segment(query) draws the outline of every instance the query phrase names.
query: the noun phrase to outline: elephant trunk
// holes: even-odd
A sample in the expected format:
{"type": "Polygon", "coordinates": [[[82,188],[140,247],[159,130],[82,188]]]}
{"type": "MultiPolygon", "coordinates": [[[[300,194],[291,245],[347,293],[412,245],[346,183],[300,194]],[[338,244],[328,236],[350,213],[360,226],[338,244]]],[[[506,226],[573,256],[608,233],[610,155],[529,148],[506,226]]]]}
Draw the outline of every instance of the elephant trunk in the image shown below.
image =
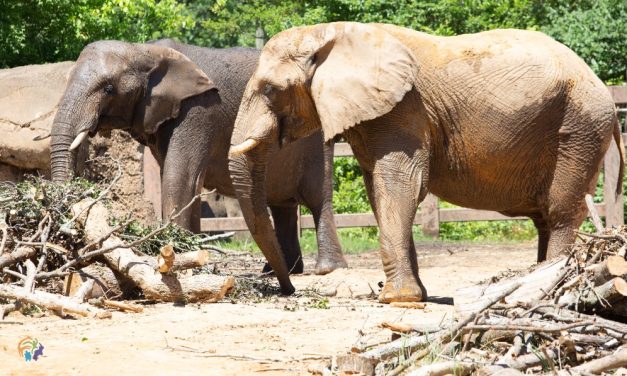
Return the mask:
{"type": "Polygon", "coordinates": [[[92,103],[87,100],[84,88],[73,85],[69,85],[60,103],[51,128],[51,139],[50,150],[51,170],[52,180],[56,182],[61,182],[67,180],[75,171],[79,146],[85,140],[88,132],[94,127],[98,120],[97,103],[92,103]]]}
{"type": "Polygon", "coordinates": [[[66,117],[61,114],[57,113],[52,126],[51,135],[50,153],[52,181],[57,182],[62,182],[68,179],[70,174],[70,170],[74,170],[77,151],[70,151],[69,148],[75,137],[72,124],[68,121],[66,117]]]}
{"type": "Polygon", "coordinates": [[[252,236],[260,248],[277,278],[284,294],[292,294],[295,290],[290,280],[288,267],[269,217],[266,194],[266,170],[267,160],[271,146],[270,142],[276,134],[276,123],[272,117],[264,116],[253,122],[247,122],[247,112],[240,110],[231,142],[231,144],[236,146],[244,144],[245,147],[236,148],[232,147],[230,151],[229,168],[234,188],[241,207],[242,212],[252,236]],[[263,121],[269,131],[262,135],[257,134],[254,138],[249,137],[243,128],[244,124],[259,124],[259,121],[263,121]],[[259,140],[252,142],[247,140],[259,140]]]}
{"type": "MultiPolygon", "coordinates": [[[[230,160],[229,164],[233,185],[243,214],[252,236],[262,251],[270,266],[274,272],[280,284],[282,293],[287,295],[292,294],[295,290],[290,280],[288,267],[282,251],[277,239],[269,216],[266,198],[265,178],[266,172],[266,164],[258,160],[259,156],[241,155],[230,160]]],[[[252,154],[257,153],[265,154],[266,150],[255,150],[252,154]]]]}

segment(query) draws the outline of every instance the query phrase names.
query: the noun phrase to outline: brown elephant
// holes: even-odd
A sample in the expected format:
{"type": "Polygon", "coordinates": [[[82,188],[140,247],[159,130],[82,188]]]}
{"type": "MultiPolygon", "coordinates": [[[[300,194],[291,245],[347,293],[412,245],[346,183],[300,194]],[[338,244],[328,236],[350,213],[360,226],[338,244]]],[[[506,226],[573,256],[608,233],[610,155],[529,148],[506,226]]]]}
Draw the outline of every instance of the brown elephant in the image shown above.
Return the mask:
{"type": "MultiPolygon", "coordinates": [[[[204,48],[178,43],[171,40],[162,40],[146,44],[127,43],[118,41],[101,41],[90,44],[82,51],[71,74],[51,129],[51,166],[53,180],[62,181],[70,175],[75,150],[88,135],[105,129],[122,129],[128,131],[136,140],[149,147],[161,167],[162,211],[164,219],[181,209],[204,187],[228,196],[236,195],[229,174],[227,155],[236,115],[246,84],[257,64],[259,51],[247,48],[217,49],[204,48]]],[[[268,200],[280,242],[267,256],[268,265],[280,274],[304,271],[297,230],[298,204],[302,203],[311,210],[315,220],[319,248],[316,272],[322,274],[346,265],[337,236],[332,209],[332,171],[333,145],[324,145],[321,133],[314,134],[277,152],[268,170],[267,188],[268,200]]],[[[200,203],[196,202],[189,211],[177,219],[178,225],[195,231],[199,230],[200,203]]]]}
{"type": "MultiPolygon", "coordinates": [[[[362,169],[368,195],[379,225],[382,260],[387,280],[378,299],[383,302],[424,300],[427,294],[420,280],[411,227],[419,202],[430,192],[454,204],[472,208],[492,210],[511,216],[529,216],[539,231],[538,260],[554,257],[568,244],[574,241],[574,232],[587,214],[583,196],[594,189],[601,161],[613,137],[620,144],[620,132],[613,102],[608,90],[583,61],[568,48],[538,31],[500,30],[450,37],[439,37],[391,25],[341,22],[289,29],[273,37],[264,48],[257,68],[248,84],[238,114],[231,144],[231,166],[248,165],[249,176],[237,179],[241,206],[253,206],[258,227],[268,222],[262,186],[267,152],[322,128],[326,142],[341,134],[350,144],[362,169]]],[[[268,231],[260,246],[264,247],[273,235],[268,231]]]]}

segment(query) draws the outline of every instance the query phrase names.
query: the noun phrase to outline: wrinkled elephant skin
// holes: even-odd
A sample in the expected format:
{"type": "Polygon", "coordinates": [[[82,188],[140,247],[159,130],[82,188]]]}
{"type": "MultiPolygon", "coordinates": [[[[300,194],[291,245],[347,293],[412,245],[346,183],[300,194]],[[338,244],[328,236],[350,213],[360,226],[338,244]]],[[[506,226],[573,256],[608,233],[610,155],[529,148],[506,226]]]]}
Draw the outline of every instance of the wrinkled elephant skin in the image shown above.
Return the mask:
{"type": "MultiPolygon", "coordinates": [[[[148,146],[161,167],[162,215],[166,218],[189,203],[203,188],[214,189],[225,196],[236,196],[228,167],[227,154],[238,108],[247,82],[257,64],[259,51],[247,48],[211,49],[181,44],[168,39],[146,44],[135,44],[116,41],[101,41],[90,44],[83,50],[72,72],[53,124],[51,138],[51,167],[54,181],[65,180],[71,173],[72,146],[78,146],[86,136],[108,129],[125,129],[140,143],[148,146]]],[[[332,175],[327,173],[333,160],[327,156],[333,144],[324,144],[319,132],[296,142],[293,148],[278,151],[268,165],[267,195],[280,243],[264,251],[270,267],[274,269],[285,293],[293,292],[287,272],[302,272],[303,266],[296,225],[298,204],[303,204],[311,210],[318,224],[319,264],[330,270],[319,267],[317,271],[322,273],[346,266],[337,237],[331,205],[332,175]]],[[[197,202],[176,220],[178,224],[194,231],[199,231],[200,202],[197,202]]],[[[271,225],[264,230],[275,232],[271,225]]]]}
{"type": "Polygon", "coordinates": [[[254,176],[254,185],[248,188],[249,201],[257,205],[264,201],[264,190],[254,186],[264,181],[264,165],[269,152],[322,129],[326,141],[342,134],[351,146],[363,172],[368,195],[380,228],[381,255],[387,280],[379,299],[383,302],[425,300],[426,291],[420,280],[411,229],[417,206],[429,191],[456,205],[501,212],[506,215],[531,217],[539,231],[538,261],[554,257],[575,240],[573,231],[579,227],[586,215],[585,194],[593,191],[603,157],[612,139],[622,144],[612,98],[606,88],[581,59],[565,46],[539,32],[516,30],[498,30],[452,37],[439,37],[391,25],[339,22],[290,29],[275,35],[263,49],[258,66],[246,88],[236,121],[232,140],[231,159],[245,158],[254,176]]]}

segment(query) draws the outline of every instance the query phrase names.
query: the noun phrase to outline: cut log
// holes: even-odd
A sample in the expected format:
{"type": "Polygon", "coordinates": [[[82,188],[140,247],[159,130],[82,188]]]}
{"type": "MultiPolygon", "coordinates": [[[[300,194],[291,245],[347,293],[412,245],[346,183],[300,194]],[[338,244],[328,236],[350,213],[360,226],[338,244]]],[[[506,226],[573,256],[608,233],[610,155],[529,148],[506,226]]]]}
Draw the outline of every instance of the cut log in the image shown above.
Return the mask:
{"type": "MultiPolygon", "coordinates": [[[[202,274],[178,278],[173,275],[165,275],[158,272],[130,249],[124,247],[124,242],[115,236],[111,236],[103,242],[102,247],[113,247],[113,250],[103,255],[109,267],[132,280],[143,291],[145,298],[169,302],[214,302],[220,300],[233,288],[235,280],[232,276],[223,276],[202,274]]],[[[109,214],[103,203],[97,202],[89,211],[88,217],[80,216],[79,221],[83,223],[87,241],[92,242],[102,237],[110,232],[112,228],[108,223],[109,214]]],[[[79,213],[83,207],[89,203],[83,202],[73,206],[74,213],[79,213]]]]}
{"type": "Polygon", "coordinates": [[[157,264],[159,273],[165,273],[169,272],[173,265],[174,265],[175,255],[173,248],[171,244],[167,244],[160,249],[160,253],[157,258],[157,264]]]}
{"type": "Polygon", "coordinates": [[[598,286],[615,277],[622,277],[627,275],[627,261],[622,257],[616,255],[612,255],[602,262],[592,265],[585,269],[591,274],[592,278],[591,278],[593,285],[598,286]]]}
{"type": "MultiPolygon", "coordinates": [[[[184,270],[191,269],[204,266],[210,261],[210,253],[206,250],[201,250],[197,251],[194,251],[176,254],[175,254],[173,263],[165,272],[158,270],[163,273],[167,272],[171,272],[184,270]]],[[[159,269],[159,264],[160,256],[159,255],[156,262],[152,259],[146,259],[146,262],[154,266],[155,269],[159,269]]]]}
{"type": "Polygon", "coordinates": [[[472,362],[452,361],[446,361],[422,366],[408,373],[407,376],[440,376],[452,374],[453,375],[468,375],[475,369],[476,365],[472,362]]]}
{"type": "Polygon", "coordinates": [[[19,247],[11,253],[4,253],[0,258],[0,270],[5,267],[11,266],[17,263],[26,259],[37,255],[37,252],[35,248],[27,247],[19,247]]]}
{"type": "Polygon", "coordinates": [[[624,300],[627,295],[627,281],[621,278],[617,277],[601,285],[589,290],[582,294],[580,294],[576,291],[570,291],[559,298],[558,304],[565,304],[569,309],[581,311],[590,311],[594,309],[600,310],[604,308],[608,305],[624,300]]]}
{"type": "Polygon", "coordinates": [[[516,283],[521,283],[520,288],[515,291],[504,299],[506,303],[521,302],[534,302],[540,299],[562,279],[565,271],[564,266],[566,261],[566,257],[548,261],[538,266],[535,270],[528,274],[516,278],[506,279],[496,283],[475,285],[458,289],[454,294],[455,315],[462,317],[474,312],[485,303],[509,288],[516,283]]]}
{"type": "Polygon", "coordinates": [[[88,304],[81,303],[71,298],[36,290],[30,293],[26,292],[23,288],[13,286],[6,284],[0,284],[0,296],[6,298],[13,299],[29,303],[51,310],[60,314],[67,313],[86,317],[103,318],[111,318],[111,313],[92,306],[88,304]]]}

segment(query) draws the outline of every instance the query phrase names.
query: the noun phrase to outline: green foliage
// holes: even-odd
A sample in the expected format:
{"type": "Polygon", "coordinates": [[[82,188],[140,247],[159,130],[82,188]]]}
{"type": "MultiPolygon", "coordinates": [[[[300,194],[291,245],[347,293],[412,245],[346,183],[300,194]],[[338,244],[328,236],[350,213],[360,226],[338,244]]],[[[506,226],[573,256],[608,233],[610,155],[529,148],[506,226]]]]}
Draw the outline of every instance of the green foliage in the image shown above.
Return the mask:
{"type": "Polygon", "coordinates": [[[75,59],[86,44],[100,39],[116,39],[135,42],[140,42],[163,37],[181,37],[187,28],[192,28],[195,22],[187,8],[176,0],[26,0],[24,1],[4,1],[0,15],[0,67],[9,67],[22,65],[75,59]]]}
{"type": "MultiPolygon", "coordinates": [[[[378,228],[374,227],[368,228],[344,228],[338,229],[338,236],[343,252],[348,254],[359,253],[366,251],[379,249],[379,243],[378,228]]],[[[304,254],[312,254],[317,252],[317,245],[316,234],[314,230],[303,230],[300,240],[301,249],[304,254]]]]}
{"type": "Polygon", "coordinates": [[[343,213],[372,212],[371,207],[367,195],[360,168],[356,159],[351,157],[342,157],[334,159],[334,190],[333,203],[334,211],[339,214],[343,213]]]}
{"type": "Polygon", "coordinates": [[[35,176],[30,176],[16,185],[8,182],[0,182],[0,213],[7,216],[6,220],[9,225],[22,230],[37,228],[37,224],[48,214],[56,221],[55,225],[57,226],[66,222],[73,216],[70,210],[72,205],[86,198],[96,198],[100,192],[100,187],[84,179],[79,178],[59,184],[50,182],[35,176]]]}
{"type": "MultiPolygon", "coordinates": [[[[205,240],[206,236],[201,234],[195,234],[174,224],[169,224],[165,230],[136,246],[137,249],[144,253],[152,255],[159,254],[161,248],[167,244],[171,244],[176,253],[195,251],[206,249],[207,242],[205,240]]],[[[136,221],[131,221],[124,229],[120,237],[129,242],[139,239],[147,235],[157,228],[157,226],[144,226],[136,221]]]]}
{"type": "Polygon", "coordinates": [[[116,39],[139,42],[164,37],[178,38],[193,44],[217,47],[254,46],[256,29],[262,25],[268,37],[294,26],[336,21],[385,22],[440,35],[451,35],[475,32],[497,28],[516,28],[541,30],[566,44],[581,56],[603,80],[615,83],[624,81],[627,68],[627,40],[624,29],[627,19],[627,3],[623,0],[470,0],[466,1],[454,0],[324,0],[314,1],[280,0],[37,0],[12,1],[4,0],[0,17],[0,67],[74,59],[87,43],[101,39],[116,39]]]}
{"type": "Polygon", "coordinates": [[[463,222],[448,222],[440,224],[440,237],[444,240],[448,240],[457,241],[462,240],[485,241],[501,241],[505,240],[520,241],[532,239],[537,235],[535,227],[530,220],[519,220],[515,221],[485,221],[463,222]]]}
{"type": "Polygon", "coordinates": [[[558,6],[547,8],[547,23],[540,29],[573,49],[602,79],[613,83],[624,81],[627,68],[627,36],[625,28],[627,24],[627,0],[605,0],[603,1],[590,1],[564,2],[558,6]]]}

